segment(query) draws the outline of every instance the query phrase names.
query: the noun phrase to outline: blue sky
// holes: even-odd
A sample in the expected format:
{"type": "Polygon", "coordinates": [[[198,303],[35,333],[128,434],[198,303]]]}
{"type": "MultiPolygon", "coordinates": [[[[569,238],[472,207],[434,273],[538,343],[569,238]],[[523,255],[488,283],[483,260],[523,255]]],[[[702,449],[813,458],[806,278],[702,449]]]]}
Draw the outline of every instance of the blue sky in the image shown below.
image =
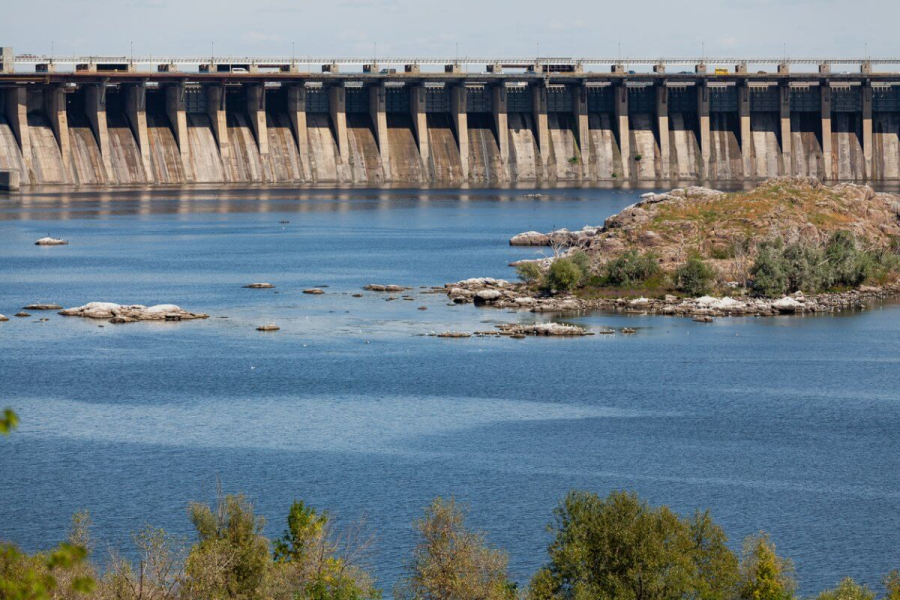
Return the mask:
{"type": "Polygon", "coordinates": [[[622,57],[698,56],[704,46],[707,56],[781,56],[784,47],[789,56],[862,56],[867,45],[870,56],[900,56],[896,30],[900,17],[900,2],[890,0],[698,0],[689,3],[666,0],[599,2],[595,0],[554,1],[522,0],[258,0],[254,1],[214,0],[45,0],[21,1],[4,1],[4,26],[0,27],[0,45],[12,45],[16,52],[50,53],[52,41],[56,54],[127,54],[133,41],[135,55],[208,55],[213,42],[216,54],[290,55],[293,42],[296,55],[372,56],[376,49],[379,56],[454,56],[458,44],[460,55],[535,56],[539,43],[541,56],[616,56],[621,46],[622,57]]]}

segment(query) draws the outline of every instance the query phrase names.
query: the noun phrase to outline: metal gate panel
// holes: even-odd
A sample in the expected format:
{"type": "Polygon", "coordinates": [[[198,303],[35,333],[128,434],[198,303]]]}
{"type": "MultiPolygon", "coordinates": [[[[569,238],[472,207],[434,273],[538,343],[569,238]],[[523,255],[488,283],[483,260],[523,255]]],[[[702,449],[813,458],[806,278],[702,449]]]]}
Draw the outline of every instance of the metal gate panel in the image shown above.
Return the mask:
{"type": "Polygon", "coordinates": [[[670,87],[668,90],[668,109],[670,113],[697,113],[697,89],[693,86],[688,87],[670,87]]]}
{"type": "Polygon", "coordinates": [[[206,90],[198,86],[194,87],[184,87],[185,108],[187,113],[199,113],[206,114],[207,110],[207,97],[206,90]]]}
{"type": "Polygon", "coordinates": [[[450,99],[448,91],[445,87],[426,87],[426,113],[450,113],[450,99]]]}
{"type": "Polygon", "coordinates": [[[514,87],[507,89],[507,108],[508,112],[514,112],[531,113],[533,109],[533,99],[531,89],[526,87],[514,87]]]}
{"type": "Polygon", "coordinates": [[[548,88],[547,98],[548,112],[573,112],[573,104],[571,91],[568,87],[562,86],[553,86],[548,88]]]}
{"type": "Polygon", "coordinates": [[[628,88],[628,94],[629,112],[634,113],[638,113],[655,112],[655,88],[648,86],[644,87],[638,87],[628,88]]]}
{"type": "Polygon", "coordinates": [[[329,112],[328,92],[323,88],[307,88],[306,93],[306,113],[325,113],[329,112]]]}
{"type": "Polygon", "coordinates": [[[363,113],[368,114],[369,110],[368,93],[368,89],[359,87],[354,88],[345,88],[345,109],[347,113],[363,113]]]}
{"type": "Polygon", "coordinates": [[[386,112],[391,113],[410,113],[410,105],[409,90],[403,86],[399,88],[386,88],[385,92],[386,104],[386,112]]]}
{"type": "Polygon", "coordinates": [[[791,112],[819,112],[821,109],[821,91],[819,87],[809,88],[792,88],[790,91],[790,108],[791,112]]]}
{"type": "Polygon", "coordinates": [[[780,112],[780,106],[779,89],[775,86],[760,88],[750,88],[750,107],[752,112],[780,112]]]}
{"type": "Polygon", "coordinates": [[[872,99],[872,103],[873,111],[884,112],[900,112],[900,87],[894,86],[882,88],[873,88],[872,99]]]}
{"type": "Polygon", "coordinates": [[[467,98],[466,105],[467,112],[477,113],[482,112],[492,112],[492,104],[490,92],[486,87],[466,87],[467,98]]]}
{"type": "Polygon", "coordinates": [[[738,112],[738,92],[736,87],[731,86],[725,87],[709,87],[710,105],[710,112],[738,112]]]}
{"type": "Polygon", "coordinates": [[[861,88],[853,87],[840,89],[832,89],[832,112],[860,112],[862,107],[861,98],[861,88]]]}
{"type": "Polygon", "coordinates": [[[614,92],[610,85],[605,87],[589,87],[587,91],[588,112],[610,112],[614,111],[614,92]]]}

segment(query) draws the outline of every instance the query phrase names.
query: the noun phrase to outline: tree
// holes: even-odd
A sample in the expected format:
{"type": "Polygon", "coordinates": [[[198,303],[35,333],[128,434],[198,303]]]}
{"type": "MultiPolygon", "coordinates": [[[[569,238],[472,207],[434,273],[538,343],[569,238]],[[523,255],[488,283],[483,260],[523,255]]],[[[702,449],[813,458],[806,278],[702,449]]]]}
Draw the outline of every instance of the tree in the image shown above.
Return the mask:
{"type": "Polygon", "coordinates": [[[817,596],[816,600],[875,600],[876,594],[866,586],[857,584],[852,578],[846,577],[833,589],[823,591],[817,596]]]}
{"type": "Polygon", "coordinates": [[[118,600],[172,600],[179,597],[184,579],[183,562],[184,541],[180,538],[169,534],[164,531],[147,525],[131,536],[139,555],[136,567],[114,552],[108,571],[101,584],[102,596],[114,598],[118,600]]]}
{"type": "Polygon", "coordinates": [[[252,504],[242,495],[224,495],[220,492],[215,511],[209,506],[201,503],[191,503],[189,510],[190,517],[198,535],[198,541],[191,549],[186,562],[185,592],[189,597],[212,598],[231,598],[241,600],[252,600],[265,597],[266,586],[272,559],[269,553],[269,541],[261,533],[265,520],[255,515],[252,504]]]}
{"type": "Polygon", "coordinates": [[[776,553],[776,548],[767,534],[762,533],[756,536],[750,536],[745,541],[740,566],[740,576],[739,599],[744,600],[789,600],[794,597],[796,582],[793,575],[793,566],[790,560],[779,557],[776,553]]]}
{"type": "Polygon", "coordinates": [[[676,289],[691,296],[700,296],[708,292],[710,284],[713,279],[715,274],[712,268],[705,263],[699,256],[691,256],[684,264],[677,268],[674,274],[674,280],[676,289]]]}
{"type": "Polygon", "coordinates": [[[281,539],[276,540],[274,549],[276,582],[273,586],[273,596],[301,600],[363,600],[380,598],[380,591],[375,587],[373,578],[356,563],[371,545],[372,537],[361,537],[362,524],[349,530],[342,536],[334,534],[327,511],[320,514],[300,501],[295,501],[292,505],[287,519],[288,527],[281,539]]]}
{"type": "Polygon", "coordinates": [[[539,265],[536,262],[530,261],[519,264],[516,268],[517,275],[525,284],[531,284],[539,281],[543,274],[539,265]]]}
{"type": "Polygon", "coordinates": [[[896,570],[893,570],[885,576],[883,580],[883,584],[886,591],[885,596],[885,600],[900,600],[900,571],[896,570]]]}
{"type": "Polygon", "coordinates": [[[465,525],[465,512],[453,499],[447,500],[438,497],[425,511],[425,516],[416,523],[419,539],[406,575],[396,587],[395,598],[411,600],[513,600],[515,596],[515,585],[508,580],[506,554],[487,545],[483,533],[470,531],[465,525]]]}
{"type": "Polygon", "coordinates": [[[558,258],[551,263],[547,277],[547,285],[551,290],[566,291],[570,291],[579,285],[583,279],[585,274],[574,261],[568,258],[558,258]]]}
{"type": "Polygon", "coordinates": [[[549,548],[550,562],[537,573],[531,582],[529,597],[533,600],[585,600],[597,598],[614,598],[618,600],[680,600],[691,597],[710,600],[732,598],[737,576],[737,561],[725,544],[726,538],[720,527],[713,523],[708,513],[699,513],[691,520],[681,518],[666,507],[652,508],[633,493],[613,492],[605,500],[592,493],[572,491],[555,511],[555,520],[549,529],[555,536],[549,548]]]}

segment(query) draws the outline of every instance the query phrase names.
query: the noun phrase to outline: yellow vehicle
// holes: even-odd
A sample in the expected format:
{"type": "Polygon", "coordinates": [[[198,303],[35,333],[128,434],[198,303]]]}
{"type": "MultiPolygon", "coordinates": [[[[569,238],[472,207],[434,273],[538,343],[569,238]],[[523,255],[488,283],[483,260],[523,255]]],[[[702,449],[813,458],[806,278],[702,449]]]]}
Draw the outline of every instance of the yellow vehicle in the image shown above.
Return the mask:
{"type": "Polygon", "coordinates": [[[715,75],[725,75],[729,74],[729,70],[726,68],[715,68],[715,75]]]}

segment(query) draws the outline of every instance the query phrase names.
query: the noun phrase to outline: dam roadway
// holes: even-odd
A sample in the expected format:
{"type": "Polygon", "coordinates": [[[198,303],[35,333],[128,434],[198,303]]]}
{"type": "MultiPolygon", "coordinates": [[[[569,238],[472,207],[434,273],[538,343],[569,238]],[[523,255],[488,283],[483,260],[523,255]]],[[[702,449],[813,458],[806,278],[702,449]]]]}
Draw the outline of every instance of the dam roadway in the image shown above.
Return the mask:
{"type": "Polygon", "coordinates": [[[610,182],[749,181],[784,175],[813,175],[827,181],[900,181],[900,73],[875,71],[899,59],[853,60],[671,59],[621,62],[601,59],[396,59],[378,64],[364,59],[166,58],[77,57],[66,59],[14,55],[2,48],[0,63],[0,170],[10,171],[22,186],[43,185],[276,184],[329,184],[488,185],[610,182]],[[633,72],[630,66],[651,65],[651,72],[633,72]],[[593,65],[607,65],[606,73],[584,70],[593,65]],[[854,71],[835,72],[838,65],[851,65],[854,71]],[[812,64],[814,72],[791,71],[812,64]],[[756,70],[770,64],[772,73],[756,70]]]}

